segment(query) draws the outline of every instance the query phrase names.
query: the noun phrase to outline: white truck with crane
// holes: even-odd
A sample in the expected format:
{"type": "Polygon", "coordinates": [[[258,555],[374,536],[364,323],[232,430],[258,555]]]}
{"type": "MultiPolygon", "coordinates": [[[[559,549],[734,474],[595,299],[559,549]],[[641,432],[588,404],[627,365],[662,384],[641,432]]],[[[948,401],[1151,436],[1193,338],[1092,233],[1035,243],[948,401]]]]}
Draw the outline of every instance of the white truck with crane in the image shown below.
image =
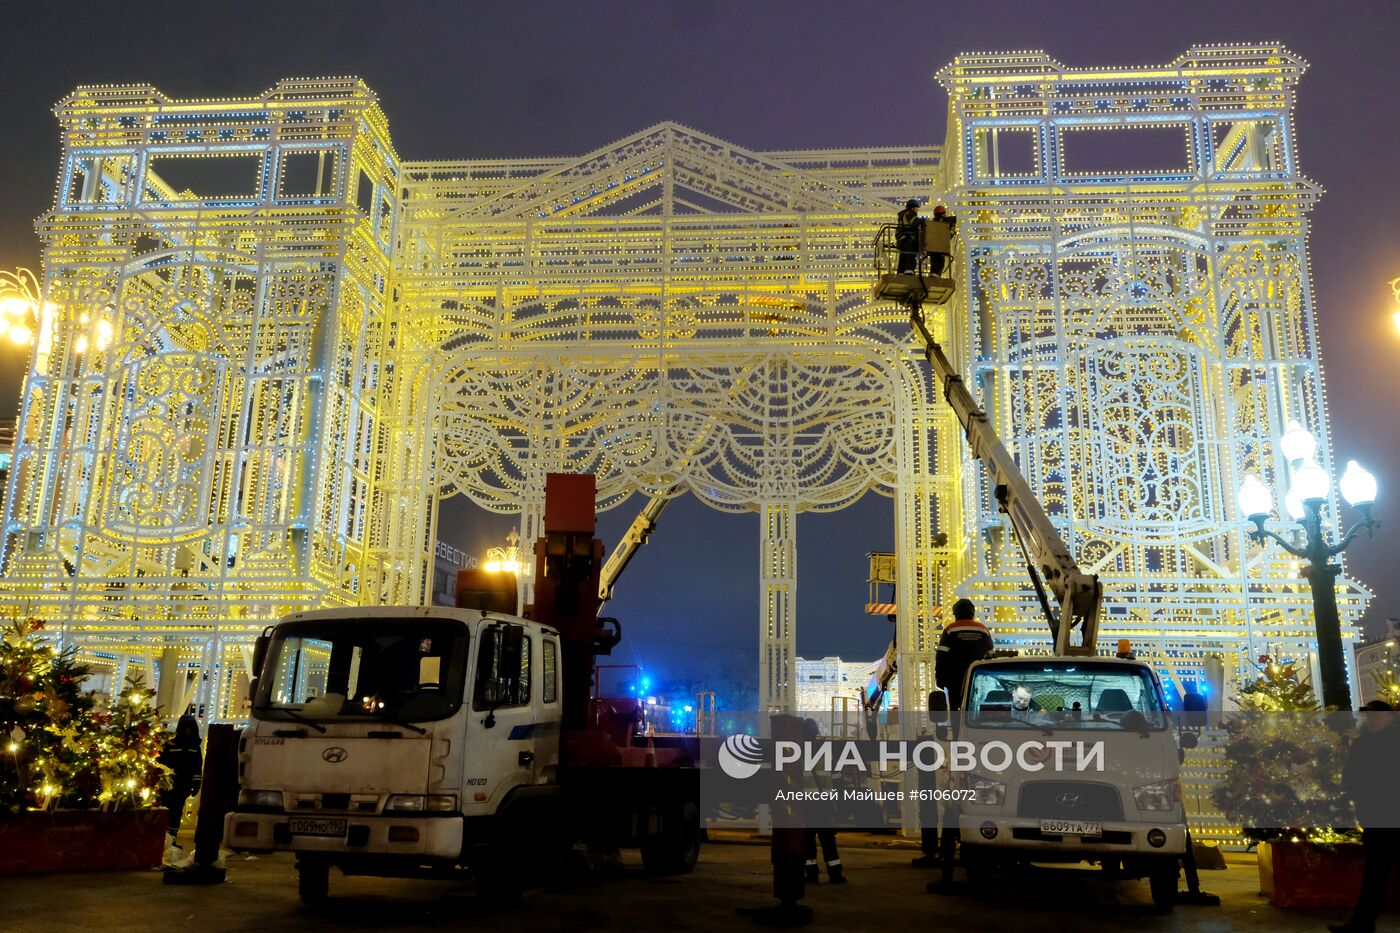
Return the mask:
{"type": "Polygon", "coordinates": [[[1131,877],[1149,877],[1154,904],[1164,909],[1175,903],[1179,863],[1189,847],[1180,776],[1183,749],[1194,747],[1197,736],[1188,729],[1174,729],[1162,685],[1152,668],[1124,651],[1110,658],[1098,655],[1096,641],[1103,591],[1097,576],[1082,571],[1008,450],[929,329],[922,310],[924,302],[946,303],[957,287],[951,275],[953,223],[935,219],[921,223],[916,236],[891,224],[881,228],[875,242],[876,268],[875,298],[903,303],[943,397],[958,418],[973,456],[984,464],[997,506],[1007,517],[1050,630],[1053,650],[1046,656],[992,657],[972,664],[959,698],[937,689],[929,697],[930,717],[945,735],[955,729],[958,739],[978,744],[1014,740],[1018,734],[1103,743],[1103,770],[1090,775],[1014,767],[994,775],[969,774],[963,789],[972,793],[948,817],[956,820],[969,882],[983,889],[994,871],[1017,863],[1095,861],[1131,877]],[[895,271],[894,256],[918,243],[912,271],[895,271]],[[955,725],[949,709],[962,711],[955,725]]]}
{"type": "Polygon", "coordinates": [[[456,608],[392,607],[330,609],[297,613],[272,626],[257,643],[252,715],[240,741],[238,805],[225,821],[225,845],[236,852],[295,852],[302,900],[325,899],[332,866],[347,874],[448,877],[466,869],[475,876],[479,896],[504,901],[548,872],[551,859],[579,841],[602,851],[637,845],[649,872],[688,873],[697,860],[701,836],[696,738],[649,735],[644,700],[600,697],[594,688],[596,657],[608,654],[622,636],[619,622],[597,616],[603,599],[665,505],[653,498],[604,573],[602,543],[596,539],[595,483],[592,475],[548,475],[543,535],[536,543],[535,601],[517,616],[514,576],[461,571],[456,608]]]}

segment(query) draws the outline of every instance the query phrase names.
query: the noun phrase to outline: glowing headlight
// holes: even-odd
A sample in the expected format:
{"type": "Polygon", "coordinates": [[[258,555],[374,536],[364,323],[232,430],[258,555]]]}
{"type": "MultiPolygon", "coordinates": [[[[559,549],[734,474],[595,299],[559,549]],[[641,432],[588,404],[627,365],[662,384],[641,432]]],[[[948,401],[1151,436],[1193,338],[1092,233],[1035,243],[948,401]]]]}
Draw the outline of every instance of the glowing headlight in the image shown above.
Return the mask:
{"type": "Polygon", "coordinates": [[[388,800],[385,807],[385,812],[451,812],[457,809],[457,799],[455,795],[392,795],[388,800]]]}
{"type": "Polygon", "coordinates": [[[283,803],[282,792],[277,790],[241,790],[238,799],[238,805],[244,806],[282,808],[283,803]]]}
{"type": "Polygon", "coordinates": [[[1175,809],[1182,799],[1182,785],[1178,779],[1170,779],[1136,787],[1133,792],[1136,805],[1139,810],[1150,811],[1166,811],[1175,809]]]}
{"type": "Polygon", "coordinates": [[[985,776],[973,773],[967,777],[967,787],[974,792],[974,797],[969,803],[979,805],[1000,806],[1004,800],[1006,788],[1004,783],[985,776]]]}

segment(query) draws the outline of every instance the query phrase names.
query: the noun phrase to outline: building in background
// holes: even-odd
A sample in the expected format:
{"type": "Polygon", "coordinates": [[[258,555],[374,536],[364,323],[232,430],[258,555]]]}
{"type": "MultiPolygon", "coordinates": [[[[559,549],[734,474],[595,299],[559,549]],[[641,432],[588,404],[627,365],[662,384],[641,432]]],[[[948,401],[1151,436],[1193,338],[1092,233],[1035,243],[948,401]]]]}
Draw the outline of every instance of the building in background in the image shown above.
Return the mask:
{"type": "Polygon", "coordinates": [[[1375,700],[1381,700],[1400,707],[1400,618],[1391,617],[1386,620],[1386,629],[1381,636],[1357,647],[1355,655],[1359,691],[1362,704],[1375,700]]]}
{"type": "Polygon", "coordinates": [[[437,540],[434,555],[433,583],[430,602],[435,605],[448,606],[456,606],[456,584],[458,570],[477,568],[478,559],[445,542],[437,540]]]}
{"type": "MultiPolygon", "coordinates": [[[[797,710],[806,715],[829,714],[833,716],[831,734],[839,734],[839,723],[844,710],[849,728],[853,728],[862,704],[862,690],[869,682],[879,661],[848,661],[836,656],[828,656],[818,659],[796,658],[797,692],[797,710]]],[[[890,684],[889,695],[892,699],[898,697],[897,680],[890,684]]]]}

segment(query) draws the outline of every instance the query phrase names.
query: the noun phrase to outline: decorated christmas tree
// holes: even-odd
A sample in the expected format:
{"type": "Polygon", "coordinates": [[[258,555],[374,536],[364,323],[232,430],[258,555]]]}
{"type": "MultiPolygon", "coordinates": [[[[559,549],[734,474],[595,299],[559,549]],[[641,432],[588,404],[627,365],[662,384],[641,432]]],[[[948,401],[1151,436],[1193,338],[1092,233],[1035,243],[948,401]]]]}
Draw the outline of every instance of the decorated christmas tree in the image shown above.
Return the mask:
{"type": "Polygon", "coordinates": [[[57,651],[42,636],[41,621],[12,622],[0,632],[0,745],[0,815],[31,809],[100,807],[110,809],[155,805],[159,790],[168,784],[167,770],[155,761],[164,741],[158,709],[152,703],[154,692],[130,681],[111,710],[97,709],[94,696],[81,688],[90,671],[77,662],[73,650],[57,651]]]}
{"type": "Polygon", "coordinates": [[[1259,676],[1242,689],[1237,699],[1240,711],[1226,716],[1225,779],[1213,790],[1212,799],[1228,817],[1240,824],[1246,837],[1259,842],[1279,838],[1338,842],[1354,824],[1341,791],[1341,775],[1346,746],[1340,735],[1325,726],[1312,687],[1300,678],[1295,664],[1264,655],[1258,661],[1259,676]]]}

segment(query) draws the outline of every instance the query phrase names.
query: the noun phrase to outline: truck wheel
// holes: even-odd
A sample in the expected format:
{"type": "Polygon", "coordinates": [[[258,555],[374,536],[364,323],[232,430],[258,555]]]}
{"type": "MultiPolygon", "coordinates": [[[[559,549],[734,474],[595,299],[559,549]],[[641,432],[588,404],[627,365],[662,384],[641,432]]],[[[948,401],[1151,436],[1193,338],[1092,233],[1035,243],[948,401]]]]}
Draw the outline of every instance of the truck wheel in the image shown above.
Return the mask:
{"type": "Polygon", "coordinates": [[[328,895],[329,873],[330,867],[328,863],[312,861],[299,861],[297,865],[298,875],[298,892],[301,902],[308,904],[318,904],[324,901],[328,895]]]}
{"type": "Polygon", "coordinates": [[[1161,865],[1154,866],[1149,875],[1149,880],[1153,905],[1160,912],[1170,912],[1175,905],[1178,885],[1178,862],[1173,859],[1161,865]]]}
{"type": "Polygon", "coordinates": [[[641,854],[644,867],[649,873],[657,875],[685,874],[693,871],[699,855],[701,831],[698,807],[694,802],[685,802],[662,827],[662,833],[644,841],[641,847],[641,854]]]}

